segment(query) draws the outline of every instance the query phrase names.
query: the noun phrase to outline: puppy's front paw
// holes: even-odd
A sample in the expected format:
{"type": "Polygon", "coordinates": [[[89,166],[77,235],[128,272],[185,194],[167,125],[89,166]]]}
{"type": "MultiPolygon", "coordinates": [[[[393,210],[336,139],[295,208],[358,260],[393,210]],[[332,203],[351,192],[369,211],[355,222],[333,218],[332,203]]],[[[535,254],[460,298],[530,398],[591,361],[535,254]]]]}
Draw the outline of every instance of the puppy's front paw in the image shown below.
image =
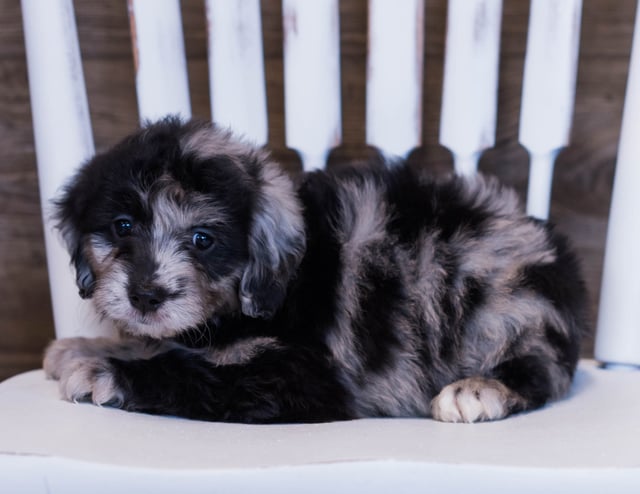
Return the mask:
{"type": "Polygon", "coordinates": [[[90,358],[79,358],[69,362],[61,371],[59,387],[63,398],[72,402],[85,401],[91,401],[98,405],[106,405],[120,407],[124,401],[124,395],[116,382],[113,368],[106,359],[88,357],[90,358]]]}
{"type": "Polygon", "coordinates": [[[43,368],[47,377],[51,379],[59,379],[63,370],[73,361],[79,358],[84,358],[88,357],[92,354],[91,349],[92,339],[78,337],[73,338],[66,338],[53,341],[45,351],[43,363],[43,368]]]}
{"type": "Polygon", "coordinates": [[[511,403],[514,399],[514,393],[497,380],[477,377],[460,380],[446,386],[441,391],[432,401],[431,405],[432,417],[437,420],[445,422],[474,422],[501,419],[508,415],[511,403]]]}

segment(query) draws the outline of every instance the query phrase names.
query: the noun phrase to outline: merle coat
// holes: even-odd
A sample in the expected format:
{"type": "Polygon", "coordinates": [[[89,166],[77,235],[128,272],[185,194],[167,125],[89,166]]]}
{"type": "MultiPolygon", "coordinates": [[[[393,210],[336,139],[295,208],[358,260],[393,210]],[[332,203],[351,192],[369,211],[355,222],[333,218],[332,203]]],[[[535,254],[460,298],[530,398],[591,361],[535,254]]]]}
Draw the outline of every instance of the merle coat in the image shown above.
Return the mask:
{"type": "Polygon", "coordinates": [[[75,339],[55,341],[46,352],[45,371],[59,381],[63,398],[85,400],[136,411],[218,421],[259,422],[308,422],[381,416],[417,416],[449,421],[491,420],[540,406],[567,393],[578,360],[580,339],[585,330],[585,292],[576,258],[564,238],[548,224],[525,216],[514,192],[490,178],[454,176],[436,180],[414,170],[400,160],[366,168],[310,172],[294,179],[283,173],[267,154],[211,124],[167,118],[140,131],[86,163],[73,178],[57,203],[58,224],[71,254],[81,296],[92,299],[100,316],[111,321],[125,339],[75,339]]]}

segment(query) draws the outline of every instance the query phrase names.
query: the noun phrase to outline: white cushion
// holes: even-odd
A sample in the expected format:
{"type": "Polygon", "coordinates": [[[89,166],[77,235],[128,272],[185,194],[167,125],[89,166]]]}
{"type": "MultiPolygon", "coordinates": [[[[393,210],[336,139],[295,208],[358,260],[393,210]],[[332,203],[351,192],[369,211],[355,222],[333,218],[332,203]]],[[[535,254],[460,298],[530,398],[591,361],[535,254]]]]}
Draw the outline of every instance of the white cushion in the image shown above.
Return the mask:
{"type": "Polygon", "coordinates": [[[311,425],[252,425],[211,423],[132,413],[86,404],[72,404],[59,399],[56,383],[45,379],[42,371],[34,371],[11,378],[0,385],[0,492],[72,493],[77,492],[206,492],[368,492],[506,492],[569,492],[569,487],[580,492],[640,493],[640,373],[601,370],[591,361],[581,363],[570,396],[543,409],[492,423],[466,424],[446,424],[427,419],[373,419],[311,425]]]}

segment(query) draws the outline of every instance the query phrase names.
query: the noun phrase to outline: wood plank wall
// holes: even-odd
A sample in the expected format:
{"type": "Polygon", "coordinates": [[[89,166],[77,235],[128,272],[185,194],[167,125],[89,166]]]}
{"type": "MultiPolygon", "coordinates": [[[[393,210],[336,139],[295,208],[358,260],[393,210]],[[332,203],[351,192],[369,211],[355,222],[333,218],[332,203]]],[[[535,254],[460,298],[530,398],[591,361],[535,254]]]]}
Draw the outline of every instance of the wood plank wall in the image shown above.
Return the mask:
{"type": "MultiPolygon", "coordinates": [[[[0,379],[39,366],[42,349],[54,336],[47,280],[19,0],[0,0],[0,379]]],[[[572,240],[581,254],[596,316],[606,226],[636,2],[632,0],[585,0],[575,119],[571,147],[561,154],[557,165],[551,217],[572,240]]],[[[133,84],[134,77],[125,0],[75,0],[77,20],[97,149],[103,149],[137,126],[138,119],[133,84]]],[[[483,155],[480,170],[495,174],[524,193],[528,166],[526,153],[516,142],[529,0],[504,0],[497,147],[483,155]]],[[[332,162],[364,159],[373,152],[364,145],[364,94],[366,39],[366,0],[344,0],[340,1],[343,84],[343,113],[344,145],[332,154],[332,162]]],[[[426,0],[425,111],[424,146],[410,156],[416,166],[425,166],[439,173],[451,169],[451,156],[437,144],[446,6],[446,0],[426,0]]],[[[296,168],[295,155],[284,148],[281,12],[280,0],[262,0],[270,123],[270,148],[289,167],[296,168]]],[[[182,0],[182,7],[194,115],[209,118],[204,9],[202,0],[182,0]]],[[[583,353],[589,355],[592,347],[588,342],[583,353]]]]}

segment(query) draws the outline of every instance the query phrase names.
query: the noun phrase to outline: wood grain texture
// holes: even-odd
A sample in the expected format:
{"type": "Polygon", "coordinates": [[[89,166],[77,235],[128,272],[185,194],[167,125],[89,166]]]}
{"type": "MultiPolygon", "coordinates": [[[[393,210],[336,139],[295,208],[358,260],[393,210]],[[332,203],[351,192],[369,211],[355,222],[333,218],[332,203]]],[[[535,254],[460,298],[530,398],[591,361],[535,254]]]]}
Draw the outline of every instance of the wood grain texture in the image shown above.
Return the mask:
{"type": "MultiPolygon", "coordinates": [[[[39,365],[42,349],[53,336],[37,180],[19,0],[0,0],[0,379],[39,365]]],[[[571,239],[582,258],[591,295],[594,321],[597,309],[606,227],[636,4],[635,0],[590,0],[584,2],[576,102],[571,144],[557,159],[550,217],[571,239]]],[[[133,65],[125,0],[84,0],[75,2],[77,21],[96,147],[103,150],[138,125],[133,65]]],[[[525,194],[529,158],[517,141],[522,72],[529,7],[529,0],[505,0],[503,7],[496,147],[485,152],[480,162],[481,171],[493,173],[525,194]]],[[[376,152],[364,145],[364,127],[367,31],[366,0],[340,0],[343,144],[330,154],[330,166],[367,159],[376,152]]],[[[451,169],[451,154],[438,144],[445,31],[447,9],[445,0],[425,0],[425,57],[423,147],[411,153],[411,164],[440,173],[451,169]]],[[[269,117],[269,147],[290,171],[299,168],[295,152],[284,148],[284,121],[281,12],[280,0],[261,0],[269,117]]],[[[181,0],[193,114],[204,119],[210,117],[206,57],[206,27],[203,0],[181,0]]],[[[592,350],[589,342],[584,351],[588,355],[592,350]]]]}

